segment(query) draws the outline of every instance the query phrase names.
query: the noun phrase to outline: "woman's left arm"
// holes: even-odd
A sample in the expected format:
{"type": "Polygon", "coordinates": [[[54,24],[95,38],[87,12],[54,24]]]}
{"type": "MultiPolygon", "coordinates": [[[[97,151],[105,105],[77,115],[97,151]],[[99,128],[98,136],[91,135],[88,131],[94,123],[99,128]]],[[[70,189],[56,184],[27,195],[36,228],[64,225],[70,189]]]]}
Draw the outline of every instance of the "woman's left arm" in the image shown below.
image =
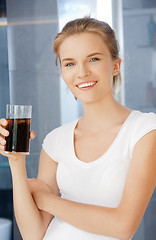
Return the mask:
{"type": "Polygon", "coordinates": [[[42,210],[46,211],[76,227],[89,232],[102,235],[108,236],[115,237],[122,240],[127,240],[131,238],[137,230],[156,185],[156,130],[153,130],[140,139],[136,144],[134,148],[133,155],[126,182],[122,198],[120,203],[117,208],[110,208],[86,204],[80,203],[75,202],[63,199],[51,193],[39,191],[34,194],[34,198],[38,207],[42,210]]]}

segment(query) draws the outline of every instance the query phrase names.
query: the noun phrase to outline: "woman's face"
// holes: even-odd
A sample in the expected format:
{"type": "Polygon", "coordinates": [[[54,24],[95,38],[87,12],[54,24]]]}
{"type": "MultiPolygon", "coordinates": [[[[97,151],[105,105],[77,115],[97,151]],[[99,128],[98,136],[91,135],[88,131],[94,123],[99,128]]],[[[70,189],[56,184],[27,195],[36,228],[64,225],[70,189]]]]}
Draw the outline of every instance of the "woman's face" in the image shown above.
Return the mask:
{"type": "Polygon", "coordinates": [[[119,72],[121,59],[114,60],[113,61],[107,46],[99,35],[95,33],[79,33],[68,37],[63,42],[60,46],[59,50],[59,54],[61,66],[62,76],[69,89],[70,89],[74,96],[78,98],[83,103],[89,103],[104,99],[107,94],[112,94],[113,80],[113,76],[119,72]]]}

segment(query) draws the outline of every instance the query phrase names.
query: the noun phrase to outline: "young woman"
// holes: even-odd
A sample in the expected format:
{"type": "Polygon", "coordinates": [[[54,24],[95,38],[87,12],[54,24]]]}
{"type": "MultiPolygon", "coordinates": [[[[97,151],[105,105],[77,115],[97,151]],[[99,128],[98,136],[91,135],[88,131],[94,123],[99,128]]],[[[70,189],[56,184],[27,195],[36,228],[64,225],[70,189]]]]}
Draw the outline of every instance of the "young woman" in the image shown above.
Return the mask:
{"type": "MultiPolygon", "coordinates": [[[[82,102],[84,112],[82,117],[70,123],[55,129],[47,135],[44,140],[40,158],[38,177],[28,181],[25,166],[25,157],[18,154],[8,155],[13,181],[14,206],[17,223],[24,240],[71,240],[113,240],[117,239],[124,240],[131,239],[137,230],[156,185],[156,115],[152,113],[144,113],[124,107],[114,99],[114,93],[119,78],[121,61],[116,38],[114,32],[108,24],[91,18],[81,18],[69,22],[57,36],[54,41],[54,50],[59,61],[64,81],[75,97],[82,102]]],[[[0,151],[4,156],[5,138],[9,133],[4,129],[7,124],[6,119],[0,119],[0,151]]],[[[31,132],[31,139],[35,137],[35,132],[31,132]]]]}

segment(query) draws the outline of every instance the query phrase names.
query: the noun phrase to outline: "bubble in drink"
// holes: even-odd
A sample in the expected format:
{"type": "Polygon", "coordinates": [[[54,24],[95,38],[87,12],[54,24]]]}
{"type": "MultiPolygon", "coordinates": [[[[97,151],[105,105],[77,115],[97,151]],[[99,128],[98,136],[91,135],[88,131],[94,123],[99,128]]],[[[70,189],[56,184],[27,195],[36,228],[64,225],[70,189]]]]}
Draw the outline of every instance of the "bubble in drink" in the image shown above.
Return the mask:
{"type": "Polygon", "coordinates": [[[6,139],[6,143],[5,152],[18,152],[28,154],[29,152],[29,143],[30,125],[31,119],[29,118],[24,118],[20,119],[7,119],[7,121],[8,123],[6,128],[9,132],[9,136],[4,139],[6,139]]]}

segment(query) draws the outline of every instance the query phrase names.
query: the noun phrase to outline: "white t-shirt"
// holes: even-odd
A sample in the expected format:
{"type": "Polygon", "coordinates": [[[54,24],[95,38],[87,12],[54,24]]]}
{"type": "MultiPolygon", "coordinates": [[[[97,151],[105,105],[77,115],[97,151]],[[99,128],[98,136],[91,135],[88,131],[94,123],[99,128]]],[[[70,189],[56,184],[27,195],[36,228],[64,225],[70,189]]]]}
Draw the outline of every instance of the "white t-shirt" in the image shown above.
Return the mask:
{"type": "MultiPolygon", "coordinates": [[[[107,151],[100,157],[97,160],[87,163],[80,160],[76,157],[74,149],[74,130],[78,120],[55,129],[46,136],[43,143],[43,148],[50,157],[58,163],[57,174],[57,182],[62,198],[82,203],[114,208],[118,206],[120,202],[125,184],[127,174],[132,157],[133,149],[137,141],[150,131],[156,129],[156,114],[152,113],[143,113],[139,111],[133,110],[128,117],[122,126],[117,136],[107,151]]],[[[48,240],[118,240],[115,238],[94,234],[84,231],[73,226],[56,217],[51,222],[43,239],[48,240]]]]}

